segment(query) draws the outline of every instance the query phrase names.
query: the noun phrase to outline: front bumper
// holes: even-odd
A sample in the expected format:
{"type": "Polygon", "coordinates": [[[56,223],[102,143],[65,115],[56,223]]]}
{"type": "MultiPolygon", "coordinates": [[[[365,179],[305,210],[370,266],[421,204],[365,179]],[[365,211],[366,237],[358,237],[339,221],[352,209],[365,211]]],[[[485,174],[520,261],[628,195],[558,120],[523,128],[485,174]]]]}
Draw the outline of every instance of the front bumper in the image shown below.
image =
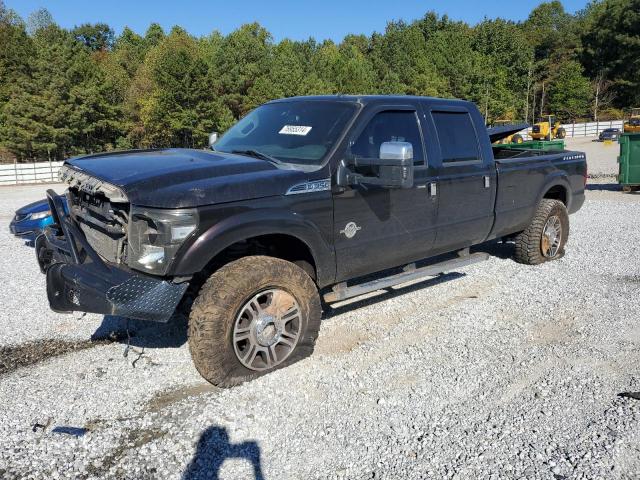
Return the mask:
{"type": "Polygon", "coordinates": [[[42,233],[43,229],[46,225],[42,221],[38,220],[34,221],[24,221],[16,222],[14,218],[11,222],[9,226],[10,232],[13,235],[23,237],[29,237],[34,238],[42,233]]]}
{"type": "Polygon", "coordinates": [[[28,232],[22,232],[20,228],[16,224],[15,220],[12,220],[9,226],[10,232],[13,235],[19,236],[24,235],[30,233],[28,232]]]}
{"type": "Polygon", "coordinates": [[[162,322],[168,321],[187,289],[187,282],[177,283],[148,276],[113,266],[104,262],[88,243],[82,232],[76,226],[63,209],[61,199],[50,189],[47,194],[53,216],[54,224],[44,229],[44,233],[36,238],[35,247],[36,255],[40,268],[47,277],[47,295],[51,309],[60,312],[80,311],[162,322]]]}

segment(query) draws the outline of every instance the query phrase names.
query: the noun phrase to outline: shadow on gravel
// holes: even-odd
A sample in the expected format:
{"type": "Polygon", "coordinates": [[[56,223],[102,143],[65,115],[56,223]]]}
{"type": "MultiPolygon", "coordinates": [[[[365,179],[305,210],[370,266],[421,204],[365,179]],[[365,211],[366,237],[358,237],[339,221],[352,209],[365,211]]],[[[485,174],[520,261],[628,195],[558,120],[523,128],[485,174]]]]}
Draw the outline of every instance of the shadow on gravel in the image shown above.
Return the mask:
{"type": "Polygon", "coordinates": [[[213,426],[206,429],[201,435],[195,455],[183,473],[182,480],[219,479],[220,468],[226,459],[246,459],[252,464],[255,480],[264,480],[261,464],[260,449],[256,441],[251,441],[235,444],[230,443],[226,428],[213,426]]]}
{"type": "Polygon", "coordinates": [[[476,246],[473,249],[474,252],[482,252],[489,253],[492,257],[496,257],[502,259],[512,259],[514,255],[515,245],[512,241],[507,242],[503,243],[498,241],[492,241],[476,246]]]}
{"type": "Polygon", "coordinates": [[[113,336],[115,331],[119,343],[128,344],[133,347],[147,348],[176,348],[181,346],[187,342],[187,320],[185,316],[176,314],[166,323],[155,322],[140,320],[130,319],[114,316],[104,316],[102,323],[93,334],[91,338],[100,338],[113,336]]]}
{"type": "Polygon", "coordinates": [[[636,400],[640,400],[640,392],[623,392],[618,394],[618,397],[624,398],[628,398],[636,400]]]}
{"type": "Polygon", "coordinates": [[[614,183],[588,183],[585,188],[586,190],[597,191],[622,191],[622,187],[618,184],[614,183]]]}

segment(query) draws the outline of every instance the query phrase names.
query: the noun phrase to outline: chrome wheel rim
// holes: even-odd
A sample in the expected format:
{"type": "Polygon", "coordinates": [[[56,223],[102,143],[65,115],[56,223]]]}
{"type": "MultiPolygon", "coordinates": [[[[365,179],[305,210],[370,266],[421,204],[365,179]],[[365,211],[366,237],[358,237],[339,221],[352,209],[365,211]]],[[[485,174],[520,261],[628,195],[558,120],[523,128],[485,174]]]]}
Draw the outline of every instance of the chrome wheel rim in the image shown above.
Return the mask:
{"type": "Polygon", "coordinates": [[[541,241],[541,249],[544,256],[548,258],[551,258],[557,255],[560,247],[562,236],[562,227],[560,219],[555,215],[549,217],[543,229],[541,241]]]}
{"type": "Polygon", "coordinates": [[[298,344],[300,335],[302,318],[300,308],[294,297],[286,291],[279,289],[269,289],[256,294],[242,306],[235,320],[232,339],[235,353],[239,361],[247,368],[258,371],[270,369],[281,363],[289,357],[298,344]]]}

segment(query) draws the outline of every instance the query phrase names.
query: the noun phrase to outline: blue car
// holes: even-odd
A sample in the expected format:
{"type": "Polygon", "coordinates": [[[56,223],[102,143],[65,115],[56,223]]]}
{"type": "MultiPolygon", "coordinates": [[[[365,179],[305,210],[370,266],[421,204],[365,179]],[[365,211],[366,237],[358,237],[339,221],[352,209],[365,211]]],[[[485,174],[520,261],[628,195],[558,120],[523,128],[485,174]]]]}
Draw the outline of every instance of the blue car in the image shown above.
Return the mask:
{"type": "Polygon", "coordinates": [[[50,208],[47,200],[45,199],[27,205],[17,210],[13,219],[10,224],[10,230],[13,235],[24,237],[27,239],[33,239],[41,233],[46,226],[53,223],[53,218],[51,214],[50,208]]]}

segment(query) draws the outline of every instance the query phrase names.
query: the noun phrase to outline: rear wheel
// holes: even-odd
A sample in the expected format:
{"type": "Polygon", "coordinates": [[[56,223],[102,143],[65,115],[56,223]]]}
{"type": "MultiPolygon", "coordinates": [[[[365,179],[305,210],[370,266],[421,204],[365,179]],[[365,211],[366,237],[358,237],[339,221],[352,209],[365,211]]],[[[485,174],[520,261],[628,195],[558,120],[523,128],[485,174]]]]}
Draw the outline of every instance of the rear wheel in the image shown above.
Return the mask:
{"type": "Polygon", "coordinates": [[[556,136],[557,139],[564,139],[566,136],[566,131],[564,128],[560,127],[561,128],[558,128],[556,136]]]}
{"type": "Polygon", "coordinates": [[[520,134],[514,134],[512,138],[512,143],[520,144],[523,143],[524,139],[523,138],[520,134]]]}
{"type": "Polygon", "coordinates": [[[319,331],[321,312],[319,295],[316,286],[308,274],[300,267],[284,260],[263,256],[252,256],[242,258],[223,267],[212,275],[202,288],[193,305],[189,322],[189,347],[196,369],[206,380],[215,385],[225,387],[236,385],[289,365],[311,354],[319,331]]]}
{"type": "Polygon", "coordinates": [[[569,219],[565,205],[558,200],[544,199],[540,202],[536,213],[530,225],[515,238],[515,260],[521,263],[533,265],[560,258],[564,255],[564,250],[569,232],[569,219]]]}

